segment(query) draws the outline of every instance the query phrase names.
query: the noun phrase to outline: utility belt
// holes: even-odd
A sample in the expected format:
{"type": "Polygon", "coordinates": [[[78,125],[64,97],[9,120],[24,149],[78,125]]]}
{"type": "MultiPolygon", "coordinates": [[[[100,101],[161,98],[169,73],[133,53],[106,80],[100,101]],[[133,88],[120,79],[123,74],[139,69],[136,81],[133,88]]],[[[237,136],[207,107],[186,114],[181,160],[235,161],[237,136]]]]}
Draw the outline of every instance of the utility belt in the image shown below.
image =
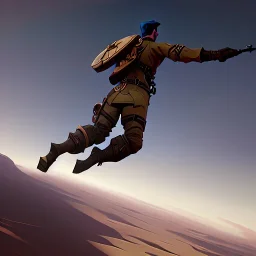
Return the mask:
{"type": "Polygon", "coordinates": [[[156,92],[155,83],[153,82],[154,84],[152,88],[149,88],[149,86],[142,82],[138,79],[137,78],[135,79],[126,78],[122,80],[120,84],[114,87],[115,92],[116,91],[123,90],[126,86],[128,84],[133,84],[138,86],[146,91],[149,95],[150,97],[152,93],[154,95],[156,92]]]}

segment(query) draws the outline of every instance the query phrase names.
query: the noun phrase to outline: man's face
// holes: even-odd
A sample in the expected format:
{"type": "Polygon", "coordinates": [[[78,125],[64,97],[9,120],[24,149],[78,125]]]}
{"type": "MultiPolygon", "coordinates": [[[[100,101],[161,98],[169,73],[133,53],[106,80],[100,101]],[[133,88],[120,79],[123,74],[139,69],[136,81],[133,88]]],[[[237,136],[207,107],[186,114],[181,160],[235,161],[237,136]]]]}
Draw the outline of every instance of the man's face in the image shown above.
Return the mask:
{"type": "Polygon", "coordinates": [[[157,29],[154,29],[153,34],[152,32],[154,41],[156,40],[159,34],[158,35],[157,29]]]}

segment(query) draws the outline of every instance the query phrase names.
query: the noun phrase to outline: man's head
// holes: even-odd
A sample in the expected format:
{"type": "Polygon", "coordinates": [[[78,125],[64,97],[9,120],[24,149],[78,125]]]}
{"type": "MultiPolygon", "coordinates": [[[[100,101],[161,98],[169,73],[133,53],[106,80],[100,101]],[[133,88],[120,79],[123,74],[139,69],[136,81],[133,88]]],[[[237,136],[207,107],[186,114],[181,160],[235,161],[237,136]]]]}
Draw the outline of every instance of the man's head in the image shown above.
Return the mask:
{"type": "Polygon", "coordinates": [[[149,37],[153,39],[155,41],[158,35],[157,28],[160,24],[160,23],[154,20],[148,20],[150,21],[143,22],[140,24],[141,34],[142,37],[149,37]]]}

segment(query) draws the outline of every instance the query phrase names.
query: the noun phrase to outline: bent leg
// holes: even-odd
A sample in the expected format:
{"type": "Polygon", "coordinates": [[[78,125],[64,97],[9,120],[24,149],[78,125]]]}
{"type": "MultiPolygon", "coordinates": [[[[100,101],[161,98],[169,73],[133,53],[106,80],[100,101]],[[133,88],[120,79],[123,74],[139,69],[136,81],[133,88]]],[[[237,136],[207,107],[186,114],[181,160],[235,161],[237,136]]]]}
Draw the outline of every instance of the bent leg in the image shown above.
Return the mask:
{"type": "Polygon", "coordinates": [[[146,125],[147,107],[141,106],[135,107],[131,106],[125,106],[122,110],[122,117],[121,122],[124,127],[125,131],[123,135],[120,135],[112,139],[109,146],[103,150],[98,149],[100,148],[94,147],[90,156],[86,160],[82,161],[78,160],[75,167],[73,171],[75,173],[80,173],[88,169],[96,164],[100,165],[104,162],[117,162],[125,158],[130,155],[138,152],[142,148],[143,140],[143,134],[146,125]]]}
{"type": "Polygon", "coordinates": [[[94,125],[89,125],[81,126],[79,125],[74,133],[69,133],[68,139],[64,142],[60,144],[51,143],[50,152],[45,156],[40,158],[37,168],[43,172],[46,172],[49,168],[56,160],[59,156],[67,152],[71,154],[76,154],[84,152],[85,148],[92,146],[94,144],[99,144],[105,141],[105,138],[109,135],[113,128],[116,124],[119,118],[121,111],[118,107],[114,107],[109,105],[106,101],[104,101],[101,109],[98,115],[98,117],[94,125]]]}
{"type": "Polygon", "coordinates": [[[130,106],[128,106],[123,109],[122,114],[121,122],[124,127],[124,135],[126,138],[128,142],[131,155],[136,153],[142,148],[143,144],[143,132],[145,131],[147,114],[147,107],[143,106],[134,107],[130,106]]]}

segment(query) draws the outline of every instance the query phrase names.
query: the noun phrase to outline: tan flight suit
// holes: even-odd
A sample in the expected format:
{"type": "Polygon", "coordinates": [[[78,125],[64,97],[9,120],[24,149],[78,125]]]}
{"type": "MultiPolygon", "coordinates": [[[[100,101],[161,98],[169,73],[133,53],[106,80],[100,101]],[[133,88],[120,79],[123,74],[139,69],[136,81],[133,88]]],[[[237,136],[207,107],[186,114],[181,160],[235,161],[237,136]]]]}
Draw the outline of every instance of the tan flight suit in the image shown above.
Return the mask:
{"type": "Polygon", "coordinates": [[[73,154],[84,152],[85,148],[102,143],[112,130],[121,115],[121,122],[124,128],[124,134],[111,139],[110,145],[103,150],[96,147],[93,148],[90,156],[84,161],[77,160],[73,173],[79,173],[90,168],[97,163],[100,164],[104,162],[116,162],[121,160],[128,156],[137,152],[142,148],[143,140],[143,133],[145,129],[148,109],[150,98],[150,84],[153,79],[157,69],[166,57],[172,60],[186,63],[191,62],[201,62],[215,60],[224,61],[241,53],[235,49],[226,48],[216,51],[206,51],[202,48],[190,49],[182,45],[177,44],[157,43],[146,37],[138,48],[139,55],[138,62],[131,64],[126,80],[114,87],[103,101],[102,105],[94,120],[93,118],[94,125],[78,126],[75,133],[69,133],[69,138],[64,142],[60,144],[51,143],[51,148],[49,153],[45,156],[40,158],[39,163],[37,168],[45,173],[58,156],[66,152],[73,154]]]}
{"type": "Polygon", "coordinates": [[[121,115],[121,122],[124,128],[124,134],[111,139],[110,145],[103,150],[94,147],[89,157],[83,161],[78,160],[72,173],[79,173],[88,169],[96,163],[100,164],[104,162],[116,162],[121,160],[128,156],[137,152],[142,148],[143,140],[143,133],[145,129],[148,109],[150,98],[150,83],[154,78],[157,69],[165,58],[185,63],[192,62],[201,62],[215,60],[224,61],[239,54],[238,50],[227,48],[217,51],[206,51],[202,48],[190,49],[182,45],[176,44],[158,43],[149,38],[145,38],[139,48],[138,62],[131,64],[130,70],[126,78],[128,82],[123,81],[112,89],[104,100],[95,120],[93,125],[78,126],[75,133],[70,133],[68,139],[64,142],[60,144],[52,143],[50,151],[45,157],[41,157],[37,168],[45,173],[51,165],[57,158],[60,155],[66,152],[73,154],[84,152],[85,148],[102,143],[112,130],[121,115]],[[140,81],[140,85],[133,82],[135,80],[140,81]],[[148,71],[150,69],[150,77],[148,71]]]}
{"type": "MultiPolygon", "coordinates": [[[[124,128],[124,133],[127,144],[123,143],[119,135],[119,143],[117,140],[116,144],[120,144],[119,147],[128,147],[123,156],[117,157],[116,161],[118,161],[129,155],[135,153],[142,148],[143,138],[143,133],[145,128],[150,96],[146,90],[134,84],[123,84],[121,83],[111,90],[103,104],[102,108],[104,115],[100,114],[95,124],[96,127],[101,127],[105,128],[105,134],[97,137],[93,136],[95,139],[89,142],[86,146],[89,146],[93,144],[98,144],[104,141],[106,136],[108,136],[114,126],[115,126],[121,114],[121,124],[127,116],[138,115],[145,122],[130,121],[123,124],[124,128]]],[[[193,61],[200,62],[200,53],[202,48],[194,49],[190,49],[184,46],[177,44],[176,45],[165,43],[157,43],[147,39],[143,41],[141,47],[144,49],[140,56],[139,60],[151,68],[153,73],[156,74],[156,70],[165,58],[186,63],[193,61]]],[[[134,67],[126,77],[132,79],[138,78],[144,84],[148,85],[143,72],[139,67],[134,67]]],[[[86,133],[86,126],[83,132],[86,133]]],[[[79,129],[82,129],[81,125],[79,129]]]]}

